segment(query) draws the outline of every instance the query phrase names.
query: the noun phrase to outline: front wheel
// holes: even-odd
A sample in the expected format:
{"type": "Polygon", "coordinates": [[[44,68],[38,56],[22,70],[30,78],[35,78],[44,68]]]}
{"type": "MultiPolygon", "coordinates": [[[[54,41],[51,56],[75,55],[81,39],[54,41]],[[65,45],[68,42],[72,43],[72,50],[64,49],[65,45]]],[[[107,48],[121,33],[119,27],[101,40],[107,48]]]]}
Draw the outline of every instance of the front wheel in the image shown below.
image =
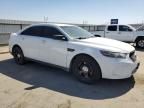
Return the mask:
{"type": "Polygon", "coordinates": [[[137,39],[136,43],[136,47],[144,49],[144,38],[139,38],[141,39],[137,39]]]}
{"type": "Polygon", "coordinates": [[[101,77],[101,71],[99,66],[97,62],[92,58],[88,56],[82,55],[78,57],[77,56],[74,60],[72,64],[71,69],[73,73],[77,78],[79,81],[89,84],[95,83],[97,79],[98,81],[101,77]]]}
{"type": "Polygon", "coordinates": [[[22,50],[20,50],[22,49],[18,47],[14,47],[13,50],[12,54],[13,54],[15,62],[20,65],[23,65],[25,62],[25,58],[22,50]]]}

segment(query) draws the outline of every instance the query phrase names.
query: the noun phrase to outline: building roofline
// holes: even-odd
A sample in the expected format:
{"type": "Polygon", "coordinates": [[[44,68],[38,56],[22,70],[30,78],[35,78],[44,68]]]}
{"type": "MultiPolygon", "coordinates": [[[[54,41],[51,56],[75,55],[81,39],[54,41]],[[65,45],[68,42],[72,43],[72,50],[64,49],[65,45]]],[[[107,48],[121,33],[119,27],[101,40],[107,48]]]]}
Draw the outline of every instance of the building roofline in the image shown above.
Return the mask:
{"type": "Polygon", "coordinates": [[[29,24],[27,25],[31,24],[44,23],[53,23],[64,24],[77,25],[81,26],[82,25],[90,26],[94,26],[97,24],[87,24],[73,23],[69,23],[55,22],[51,22],[37,21],[30,21],[22,20],[18,20],[4,19],[0,19],[0,24],[27,24],[25,25],[29,24]]]}

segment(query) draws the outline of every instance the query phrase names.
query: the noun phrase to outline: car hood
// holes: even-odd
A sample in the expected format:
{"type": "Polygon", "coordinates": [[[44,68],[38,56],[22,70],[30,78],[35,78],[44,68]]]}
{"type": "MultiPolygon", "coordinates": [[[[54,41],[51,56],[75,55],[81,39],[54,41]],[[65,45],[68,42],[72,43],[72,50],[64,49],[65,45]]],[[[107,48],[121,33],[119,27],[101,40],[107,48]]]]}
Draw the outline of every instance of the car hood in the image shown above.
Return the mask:
{"type": "Polygon", "coordinates": [[[104,38],[98,37],[93,38],[83,39],[79,40],[79,41],[85,44],[88,44],[90,46],[97,47],[98,48],[107,50],[112,51],[119,52],[124,51],[122,52],[128,53],[135,50],[135,48],[129,44],[119,41],[111,39],[104,38]]]}

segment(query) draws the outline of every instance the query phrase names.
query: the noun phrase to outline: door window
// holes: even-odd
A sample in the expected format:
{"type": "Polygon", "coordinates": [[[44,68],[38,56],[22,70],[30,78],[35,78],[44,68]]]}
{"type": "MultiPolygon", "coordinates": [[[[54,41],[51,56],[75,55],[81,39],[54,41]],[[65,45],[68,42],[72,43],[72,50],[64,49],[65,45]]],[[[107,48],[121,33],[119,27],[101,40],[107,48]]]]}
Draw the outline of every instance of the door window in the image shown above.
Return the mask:
{"type": "Polygon", "coordinates": [[[42,32],[43,31],[42,26],[33,26],[35,27],[31,27],[25,30],[21,33],[21,35],[34,36],[41,36],[42,32]]]}
{"type": "Polygon", "coordinates": [[[120,25],[119,27],[119,31],[128,32],[126,31],[131,31],[133,30],[129,27],[124,25],[120,25]]]}
{"type": "MultiPolygon", "coordinates": [[[[33,26],[35,27],[31,27],[25,30],[21,33],[21,35],[32,36],[37,36],[42,37],[55,39],[60,37],[57,36],[62,36],[63,34],[57,29],[53,27],[45,26],[33,26]]],[[[66,37],[63,38],[68,39],[66,37]]]]}
{"type": "Polygon", "coordinates": [[[108,26],[108,31],[117,31],[117,26],[115,25],[111,25],[113,26],[108,26]]]}
{"type": "Polygon", "coordinates": [[[47,26],[43,26],[43,30],[42,37],[44,37],[54,39],[63,40],[67,40],[67,38],[63,35],[64,34],[60,32],[62,31],[60,31],[56,28],[47,26]]]}
{"type": "Polygon", "coordinates": [[[63,35],[60,31],[53,27],[43,26],[43,31],[42,36],[45,37],[52,38],[56,35],[63,35]]]}

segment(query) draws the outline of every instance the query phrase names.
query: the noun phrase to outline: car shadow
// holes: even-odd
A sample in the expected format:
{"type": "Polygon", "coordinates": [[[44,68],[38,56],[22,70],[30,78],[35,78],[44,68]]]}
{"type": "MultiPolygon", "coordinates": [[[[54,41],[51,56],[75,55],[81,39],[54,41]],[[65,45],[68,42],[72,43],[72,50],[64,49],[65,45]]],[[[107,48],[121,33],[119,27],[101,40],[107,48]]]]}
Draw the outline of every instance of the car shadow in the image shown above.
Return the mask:
{"type": "Polygon", "coordinates": [[[144,52],[144,49],[139,48],[135,47],[136,51],[144,52]]]}
{"type": "Polygon", "coordinates": [[[123,95],[133,88],[135,84],[135,81],[133,77],[128,79],[120,80],[111,80],[103,79],[99,81],[95,84],[93,85],[89,85],[81,83],[74,78],[70,72],[66,72],[60,69],[51,67],[46,65],[43,65],[38,63],[32,62],[27,64],[23,66],[16,65],[13,59],[8,59],[10,60],[0,61],[0,73],[1,73],[16,80],[32,85],[26,88],[25,89],[25,90],[29,90],[36,89],[40,87],[44,87],[44,88],[59,92],[64,94],[81,98],[87,99],[98,100],[114,98],[123,95]]]}

